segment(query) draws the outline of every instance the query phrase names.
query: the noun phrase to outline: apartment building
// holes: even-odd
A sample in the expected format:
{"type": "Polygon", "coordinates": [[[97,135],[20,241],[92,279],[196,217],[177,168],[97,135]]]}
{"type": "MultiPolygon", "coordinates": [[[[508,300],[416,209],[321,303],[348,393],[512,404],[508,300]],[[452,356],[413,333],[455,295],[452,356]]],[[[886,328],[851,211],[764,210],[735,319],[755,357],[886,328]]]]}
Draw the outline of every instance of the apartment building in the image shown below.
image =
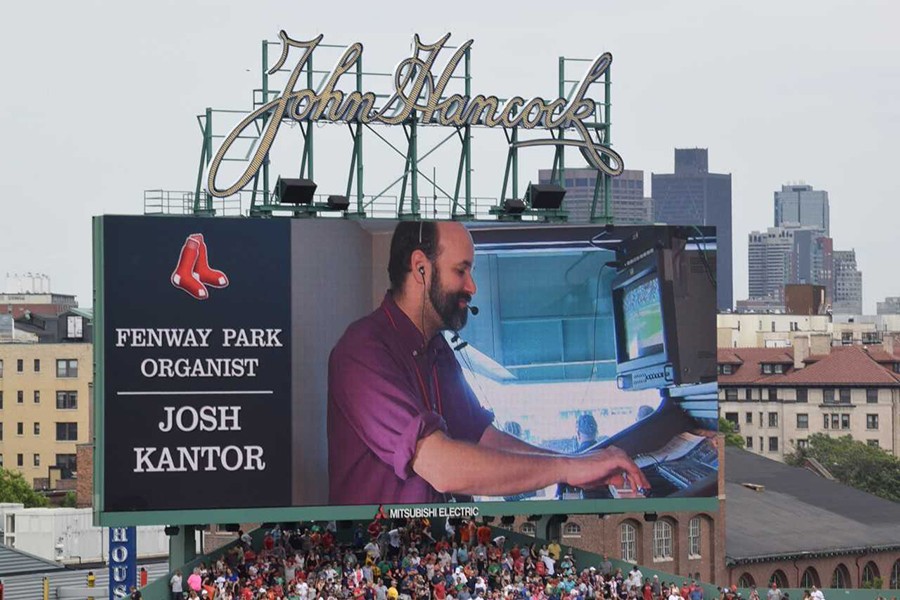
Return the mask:
{"type": "Polygon", "coordinates": [[[793,347],[777,348],[719,348],[718,353],[720,416],[730,421],[744,438],[747,450],[778,460],[806,444],[810,435],[817,433],[840,436],[847,435],[900,456],[900,352],[888,351],[882,347],[868,347],[857,345],[833,346],[827,341],[794,336],[793,347]]]}
{"type": "Polygon", "coordinates": [[[92,345],[88,343],[54,343],[28,344],[0,344],[0,466],[19,472],[36,487],[50,489],[67,488],[67,482],[74,477],[76,460],[76,444],[90,441],[90,412],[93,369],[92,345]]]}

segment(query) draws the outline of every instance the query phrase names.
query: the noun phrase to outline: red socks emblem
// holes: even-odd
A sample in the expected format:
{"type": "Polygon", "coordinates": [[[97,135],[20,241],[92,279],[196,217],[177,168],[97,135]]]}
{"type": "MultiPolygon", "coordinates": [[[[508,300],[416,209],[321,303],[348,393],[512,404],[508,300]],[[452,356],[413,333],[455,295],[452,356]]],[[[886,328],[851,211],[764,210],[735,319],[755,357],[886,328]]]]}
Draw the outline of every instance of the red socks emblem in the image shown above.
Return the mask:
{"type": "Polygon", "coordinates": [[[218,288],[228,287],[228,278],[222,271],[211,268],[208,262],[207,248],[202,234],[196,233],[188,236],[181,250],[177,265],[171,276],[171,281],[174,286],[185,291],[197,300],[206,300],[209,294],[206,286],[218,288]]]}

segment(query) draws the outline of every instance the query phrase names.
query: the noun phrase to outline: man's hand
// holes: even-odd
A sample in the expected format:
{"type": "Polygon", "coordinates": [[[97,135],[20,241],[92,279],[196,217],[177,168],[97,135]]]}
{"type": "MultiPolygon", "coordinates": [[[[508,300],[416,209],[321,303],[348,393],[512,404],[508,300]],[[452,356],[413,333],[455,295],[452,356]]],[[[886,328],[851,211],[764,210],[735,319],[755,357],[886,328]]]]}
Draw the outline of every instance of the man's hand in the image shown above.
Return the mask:
{"type": "Polygon", "coordinates": [[[625,452],[613,445],[606,448],[568,459],[565,472],[565,482],[569,485],[587,489],[591,489],[610,484],[620,487],[624,487],[625,482],[622,475],[626,476],[631,488],[635,491],[650,488],[649,482],[642,472],[625,452]]]}

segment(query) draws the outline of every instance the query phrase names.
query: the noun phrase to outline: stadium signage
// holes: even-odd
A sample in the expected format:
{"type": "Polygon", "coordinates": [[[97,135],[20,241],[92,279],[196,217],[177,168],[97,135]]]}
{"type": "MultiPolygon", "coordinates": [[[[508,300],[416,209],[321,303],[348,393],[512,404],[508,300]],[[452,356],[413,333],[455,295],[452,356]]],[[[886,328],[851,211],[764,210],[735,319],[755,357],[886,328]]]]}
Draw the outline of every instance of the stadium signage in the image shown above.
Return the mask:
{"type": "Polygon", "coordinates": [[[390,519],[407,518],[474,518],[479,516],[479,508],[476,506],[436,506],[434,507],[406,507],[392,508],[388,510],[388,515],[390,519]]]}
{"type": "Polygon", "coordinates": [[[110,600],[115,600],[128,597],[132,586],[136,586],[136,527],[110,527],[109,532],[109,558],[110,600]]]}
{"type": "Polygon", "coordinates": [[[338,89],[339,79],[356,66],[363,53],[363,45],[358,42],[347,47],[320,90],[297,88],[300,76],[313,52],[323,39],[322,35],[308,41],[294,40],[281,30],[282,53],[276,64],[268,72],[271,76],[286,65],[290,48],[302,49],[302,55],[294,66],[280,95],[248,114],[225,138],[210,164],[207,186],[212,196],[223,197],[236,193],[252,180],[267,158],[283,120],[341,122],[364,124],[398,125],[412,122],[452,127],[476,126],[509,128],[575,130],[576,138],[549,137],[512,142],[516,147],[567,146],[578,148],[590,166],[613,176],[622,173],[623,165],[621,157],[609,147],[594,140],[586,120],[594,115],[597,103],[587,96],[590,87],[608,71],[613,58],[608,52],[601,55],[592,63],[569,99],[559,98],[549,101],[539,97],[528,99],[516,95],[504,101],[495,95],[476,95],[472,97],[455,93],[445,96],[445,91],[474,40],[468,40],[457,48],[438,76],[435,71],[435,62],[448,41],[449,33],[433,44],[423,44],[416,34],[412,56],[401,61],[393,74],[394,92],[382,106],[376,106],[376,92],[354,90],[346,93],[338,89]],[[221,185],[216,182],[219,169],[232,145],[261,118],[266,118],[266,126],[244,173],[233,183],[221,185]]]}

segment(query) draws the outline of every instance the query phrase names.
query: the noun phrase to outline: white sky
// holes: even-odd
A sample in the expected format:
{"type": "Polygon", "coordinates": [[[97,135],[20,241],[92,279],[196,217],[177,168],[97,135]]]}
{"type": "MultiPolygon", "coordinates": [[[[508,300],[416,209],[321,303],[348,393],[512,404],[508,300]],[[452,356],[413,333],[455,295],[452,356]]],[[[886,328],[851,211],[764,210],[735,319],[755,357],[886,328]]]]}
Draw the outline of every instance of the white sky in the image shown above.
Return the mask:
{"type": "MultiPolygon", "coordinates": [[[[202,138],[195,118],[206,107],[247,108],[251,90],[259,85],[260,40],[275,39],[280,28],[299,40],[325,33],[325,42],[365,44],[365,69],[389,71],[408,53],[414,31],[430,43],[449,30],[455,43],[473,37],[473,93],[556,97],[558,56],[591,58],[608,49],[613,55],[613,139],[628,168],[643,169],[648,190],[651,172],[672,172],[674,147],[709,147],[711,171],[732,173],[735,252],[735,300],[747,297],[746,233],[773,225],[773,192],[789,181],[803,181],[830,193],[832,232],[837,249],[855,248],[863,274],[864,310],[874,313],[875,301],[900,293],[895,251],[900,230],[900,177],[892,175],[900,157],[900,36],[896,35],[900,4],[888,1],[760,1],[740,4],[720,1],[539,3],[527,1],[509,4],[467,1],[447,4],[399,2],[328,4],[301,2],[68,2],[10,3],[0,22],[0,64],[4,83],[0,100],[0,272],[41,272],[51,275],[54,291],[77,294],[82,306],[91,306],[91,215],[142,213],[144,189],[193,190],[202,138]]],[[[343,185],[350,150],[345,137],[317,143],[316,179],[343,185]]],[[[493,173],[488,150],[475,148],[476,195],[498,196],[502,172],[493,173]]],[[[366,167],[372,181],[387,158],[367,140],[366,167]]],[[[429,164],[450,187],[456,164],[429,164]]],[[[534,169],[550,164],[524,161],[522,180],[535,179],[534,169]]],[[[298,131],[284,130],[278,139],[299,138],[298,131]]],[[[500,133],[479,132],[478,142],[500,133]]]]}

